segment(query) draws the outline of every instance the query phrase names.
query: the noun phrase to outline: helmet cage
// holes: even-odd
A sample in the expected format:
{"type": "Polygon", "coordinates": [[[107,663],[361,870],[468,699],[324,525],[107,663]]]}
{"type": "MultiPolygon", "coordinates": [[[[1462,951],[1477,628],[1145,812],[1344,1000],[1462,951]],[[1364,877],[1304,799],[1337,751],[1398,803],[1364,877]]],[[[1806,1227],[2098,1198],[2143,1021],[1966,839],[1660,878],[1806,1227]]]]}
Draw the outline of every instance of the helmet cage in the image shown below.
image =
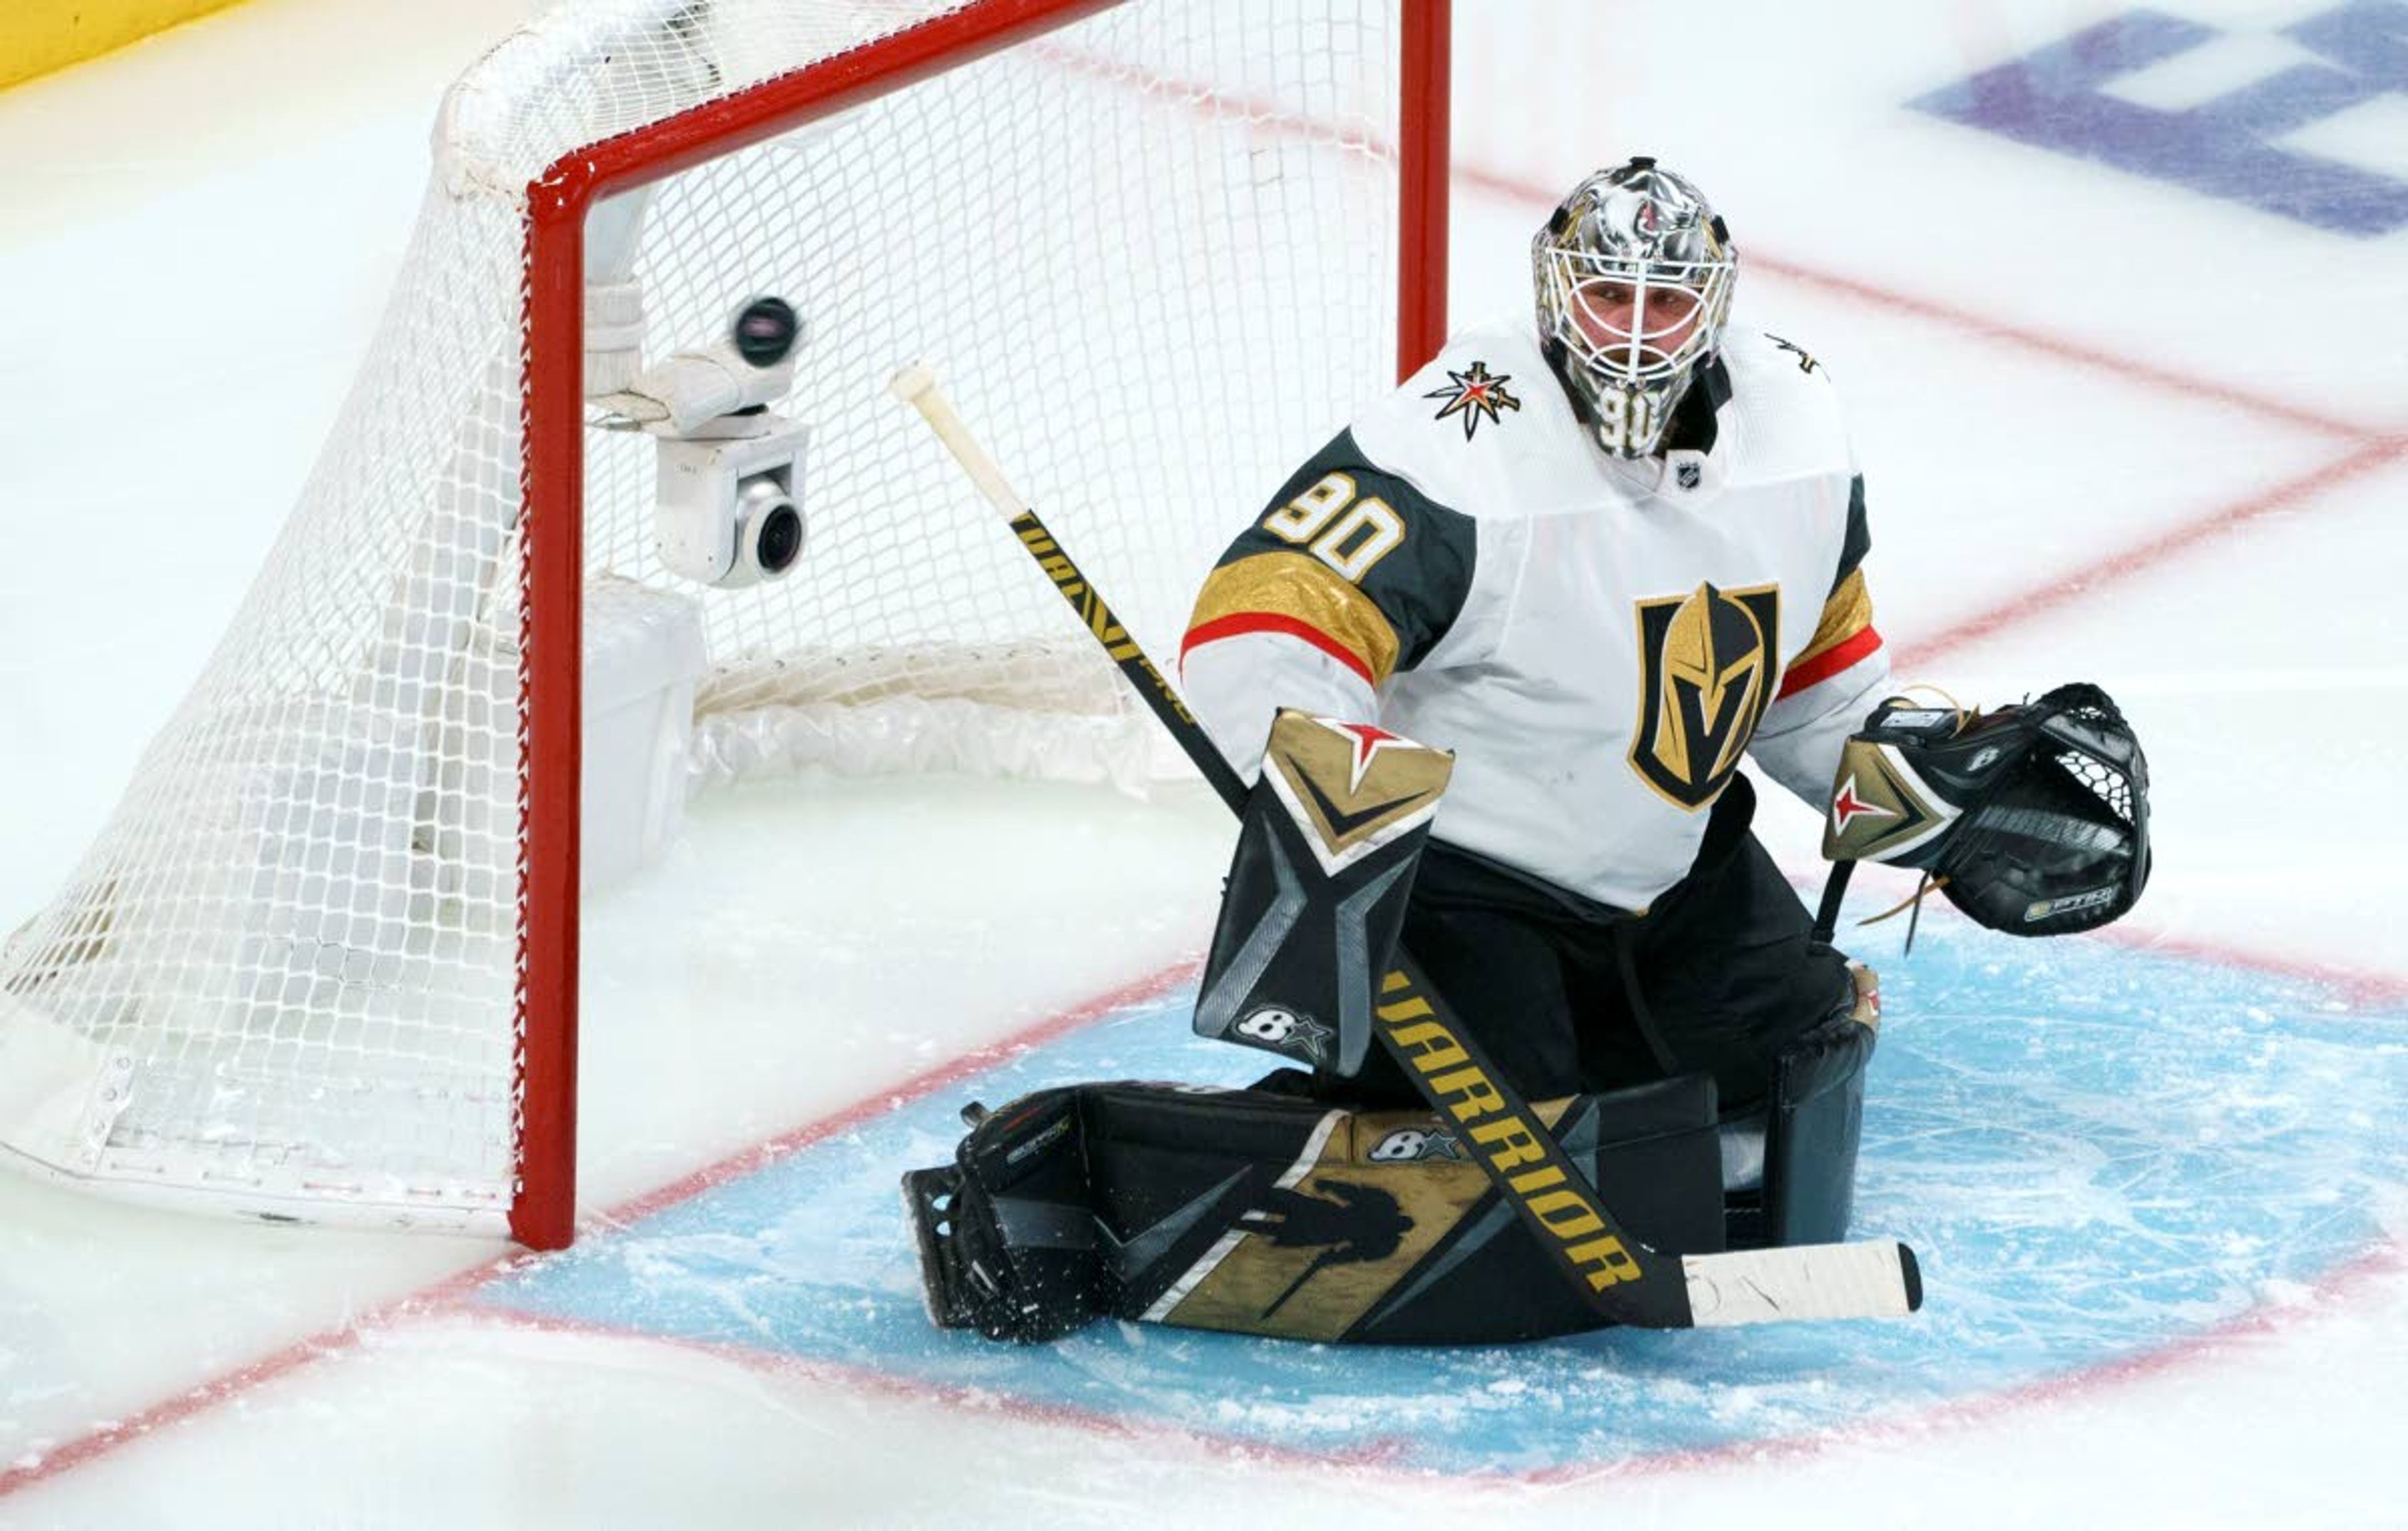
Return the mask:
{"type": "Polygon", "coordinates": [[[1601,447],[1612,454],[1635,459],[1657,451],[1700,365],[1718,351],[1738,263],[1725,226],[1696,186],[1641,156],[1625,165],[1600,172],[1575,188],[1532,241],[1533,278],[1541,347],[1601,447]]]}
{"type": "Polygon", "coordinates": [[[1616,455],[1636,458],[1658,449],[1697,365],[1716,351],[1727,312],[1736,263],[1729,259],[1682,262],[1634,259],[1545,243],[1539,253],[1539,307],[1550,339],[1560,351],[1559,374],[1585,405],[1601,445],[1616,455]]]}

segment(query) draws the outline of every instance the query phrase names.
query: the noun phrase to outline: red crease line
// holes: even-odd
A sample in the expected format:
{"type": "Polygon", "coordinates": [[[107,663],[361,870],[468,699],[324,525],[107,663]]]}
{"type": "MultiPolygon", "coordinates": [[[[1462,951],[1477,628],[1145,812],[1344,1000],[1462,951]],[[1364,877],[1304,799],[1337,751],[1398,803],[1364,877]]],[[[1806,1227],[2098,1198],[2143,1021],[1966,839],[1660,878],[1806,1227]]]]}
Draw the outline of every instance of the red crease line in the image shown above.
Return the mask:
{"type": "Polygon", "coordinates": [[[523,1266],[536,1257],[514,1249],[504,1255],[370,1309],[341,1325],[304,1338],[236,1370],[203,1382],[164,1401],[102,1425],[82,1436],[0,1471],[0,1498],[79,1467],[236,1398],[319,1360],[355,1350],[366,1333],[413,1314],[456,1303],[498,1274],[523,1266]]]}
{"type": "MultiPolygon", "coordinates": [[[[1197,977],[1201,960],[1191,960],[1109,992],[994,1042],[913,1075],[847,1108],[752,1146],[583,1221],[580,1235],[632,1223],[723,1184],[763,1169],[821,1141],[897,1109],[934,1092],[1095,1023],[1113,1012],[1156,1000],[1197,977]]],[[[488,1281],[505,1272],[488,1271],[488,1281]]]]}
{"type": "MultiPolygon", "coordinates": [[[[0,1470],[0,1498],[78,1467],[322,1359],[354,1350],[366,1333],[431,1310],[454,1308],[485,1285],[535,1265],[546,1257],[516,1249],[385,1303],[236,1369],[40,1453],[36,1459],[0,1470]]],[[[920,1072],[842,1110],[771,1138],[581,1222],[580,1234],[637,1221],[776,1161],[863,1122],[899,1108],[956,1080],[1129,1007],[1159,997],[1192,979],[1202,964],[1191,960],[1109,992],[953,1060],[920,1072]]]]}
{"type": "Polygon", "coordinates": [[[2347,482],[2408,457],[2408,435],[2372,439],[2338,460],[2313,467],[2264,491],[2116,552],[2086,562],[2079,573],[2008,599],[1899,648],[1897,663],[1901,669],[1925,664],[1989,637],[2005,628],[2071,604],[2111,583],[2146,571],[2169,558],[2268,515],[2290,509],[2347,482]]]}
{"type": "Polygon", "coordinates": [[[671,1335],[591,1320],[482,1307],[475,1311],[475,1321],[512,1329],[665,1347],[714,1358],[759,1374],[838,1384],[862,1394],[956,1408],[970,1413],[1019,1420],[1127,1440],[1170,1442],[1189,1446],[1218,1458],[1325,1468],[1334,1465],[1352,1469],[1397,1462],[1405,1455],[1404,1444],[1393,1438],[1371,1438],[1336,1451],[1316,1451],[1022,1395],[1002,1388],[943,1382],[861,1366],[734,1342],[671,1335]]]}

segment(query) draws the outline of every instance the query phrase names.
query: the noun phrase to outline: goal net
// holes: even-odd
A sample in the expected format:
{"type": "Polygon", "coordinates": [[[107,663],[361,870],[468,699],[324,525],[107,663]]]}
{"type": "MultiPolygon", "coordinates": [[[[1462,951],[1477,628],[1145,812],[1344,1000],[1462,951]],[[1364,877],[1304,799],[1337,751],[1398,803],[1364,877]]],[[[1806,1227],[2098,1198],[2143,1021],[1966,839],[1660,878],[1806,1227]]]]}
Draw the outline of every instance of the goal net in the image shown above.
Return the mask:
{"type": "Polygon", "coordinates": [[[614,743],[595,725],[598,648],[663,621],[699,637],[692,685],[673,691],[684,758],[652,763],[678,789],[765,771],[964,768],[1135,782],[1153,766],[1154,730],[1053,590],[884,382],[899,365],[924,358],[1151,652],[1168,656],[1202,572],[1292,465],[1439,337],[1443,285],[1420,187],[1442,173],[1444,12],[1433,0],[576,0],[495,46],[448,93],[413,244],[362,374],[269,561],[191,695],[149,748],[116,814],[65,887],[0,950],[0,1160],[120,1195],[282,1219],[508,1232],[545,1248],[570,1237],[580,805],[614,743]],[[808,534],[792,574],[738,589],[682,579],[661,556],[660,443],[595,402],[666,355],[712,343],[757,294],[784,297],[803,321],[791,390],[769,406],[801,442],[789,486],[808,534]]]}

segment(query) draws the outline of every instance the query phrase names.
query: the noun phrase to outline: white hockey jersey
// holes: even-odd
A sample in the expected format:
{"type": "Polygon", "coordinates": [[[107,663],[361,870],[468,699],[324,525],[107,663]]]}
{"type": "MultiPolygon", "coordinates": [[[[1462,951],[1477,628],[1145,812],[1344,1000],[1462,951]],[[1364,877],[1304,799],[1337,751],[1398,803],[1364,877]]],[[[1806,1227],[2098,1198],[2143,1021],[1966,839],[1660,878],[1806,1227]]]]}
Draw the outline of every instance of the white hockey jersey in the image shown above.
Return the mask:
{"type": "Polygon", "coordinates": [[[1434,836],[1602,903],[1641,910],[1689,870],[1713,803],[1746,751],[1794,793],[1825,808],[1842,741],[1880,697],[1888,668],[1858,564],[1867,547],[1861,484],[1828,375],[1788,341],[1733,329],[1724,339],[1721,372],[1693,386],[1677,439],[1699,441],[1637,463],[1607,456],[1584,431],[1524,320],[1472,328],[1302,466],[1206,580],[1182,647],[1181,671],[1189,706],[1242,775],[1254,775],[1277,706],[1369,723],[1458,756],[1434,836]]]}

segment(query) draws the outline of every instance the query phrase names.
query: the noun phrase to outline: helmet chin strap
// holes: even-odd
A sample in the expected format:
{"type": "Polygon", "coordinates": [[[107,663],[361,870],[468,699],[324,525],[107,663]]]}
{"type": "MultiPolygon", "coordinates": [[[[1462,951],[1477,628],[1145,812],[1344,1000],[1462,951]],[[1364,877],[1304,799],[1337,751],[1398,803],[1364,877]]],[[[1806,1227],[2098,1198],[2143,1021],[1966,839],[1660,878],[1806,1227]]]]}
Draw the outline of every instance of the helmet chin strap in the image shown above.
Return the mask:
{"type": "Polygon", "coordinates": [[[1657,451],[1678,448],[1711,453],[1719,435],[1719,411],[1733,394],[1728,370],[1723,364],[1718,349],[1707,351],[1691,367],[1689,384],[1674,407],[1671,420],[1657,451]]]}

